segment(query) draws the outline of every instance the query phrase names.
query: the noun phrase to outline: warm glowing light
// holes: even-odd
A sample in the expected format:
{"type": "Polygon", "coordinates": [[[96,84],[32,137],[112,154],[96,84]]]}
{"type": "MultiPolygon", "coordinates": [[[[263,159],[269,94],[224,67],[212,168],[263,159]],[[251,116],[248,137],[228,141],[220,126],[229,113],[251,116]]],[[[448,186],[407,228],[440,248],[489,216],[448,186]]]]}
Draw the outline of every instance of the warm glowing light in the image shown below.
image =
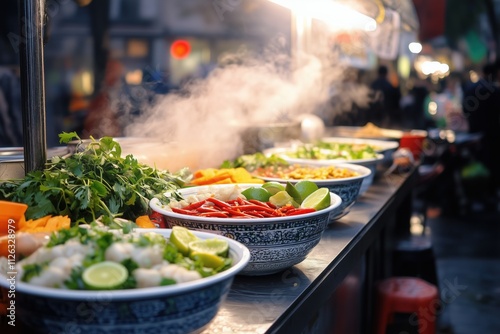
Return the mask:
{"type": "Polygon", "coordinates": [[[376,21],[372,18],[346,6],[329,0],[270,0],[270,1],[287,8],[296,13],[320,20],[325,23],[331,28],[335,29],[374,31],[377,27],[376,21]]]}
{"type": "Polygon", "coordinates": [[[449,65],[444,63],[440,63],[438,69],[437,73],[438,72],[444,74],[448,73],[449,71],[449,65]]]}
{"type": "Polygon", "coordinates": [[[81,78],[82,86],[82,90],[85,95],[89,95],[93,93],[93,79],[91,73],[88,71],[84,71],[82,74],[81,78]]]}
{"type": "Polygon", "coordinates": [[[471,70],[470,72],[469,70],[469,76],[472,83],[474,83],[478,82],[480,78],[479,74],[475,71],[471,70]]]}
{"type": "Polygon", "coordinates": [[[436,74],[437,75],[446,75],[449,71],[449,65],[445,64],[446,63],[441,63],[437,61],[424,61],[421,65],[421,70],[423,74],[427,76],[436,74]]]}
{"type": "Polygon", "coordinates": [[[189,42],[185,40],[177,40],[172,43],[170,50],[171,55],[173,58],[180,59],[186,58],[190,53],[191,49],[191,46],[189,42]]]}
{"type": "Polygon", "coordinates": [[[421,44],[417,42],[411,42],[408,47],[411,53],[417,54],[421,52],[422,50],[422,44],[421,44]]]}
{"type": "Polygon", "coordinates": [[[428,111],[430,115],[436,115],[437,111],[437,107],[438,107],[436,102],[435,101],[431,101],[430,103],[429,101],[428,107],[428,111]]]}
{"type": "Polygon", "coordinates": [[[130,71],[126,74],[125,79],[128,85],[137,85],[141,84],[143,78],[143,74],[142,70],[138,69],[135,70],[131,71],[130,71]]]}

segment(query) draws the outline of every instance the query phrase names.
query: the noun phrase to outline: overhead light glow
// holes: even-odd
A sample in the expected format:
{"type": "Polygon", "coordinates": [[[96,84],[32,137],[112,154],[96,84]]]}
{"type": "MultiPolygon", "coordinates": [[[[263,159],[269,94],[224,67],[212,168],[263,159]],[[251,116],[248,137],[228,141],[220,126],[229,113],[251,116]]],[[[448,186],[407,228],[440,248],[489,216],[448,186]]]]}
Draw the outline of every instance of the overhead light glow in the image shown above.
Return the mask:
{"type": "Polygon", "coordinates": [[[374,31],[377,27],[376,21],[372,18],[346,6],[329,0],[269,0],[272,2],[287,8],[293,12],[319,20],[325,23],[332,28],[350,30],[355,30],[374,31]]]}
{"type": "Polygon", "coordinates": [[[177,40],[172,43],[170,50],[171,56],[176,59],[183,59],[187,57],[190,54],[191,50],[191,45],[188,41],[184,40],[177,40]]]}
{"type": "Polygon", "coordinates": [[[408,47],[409,47],[410,52],[417,54],[421,52],[422,50],[422,44],[421,44],[417,42],[413,42],[411,43],[410,43],[408,47]]]}

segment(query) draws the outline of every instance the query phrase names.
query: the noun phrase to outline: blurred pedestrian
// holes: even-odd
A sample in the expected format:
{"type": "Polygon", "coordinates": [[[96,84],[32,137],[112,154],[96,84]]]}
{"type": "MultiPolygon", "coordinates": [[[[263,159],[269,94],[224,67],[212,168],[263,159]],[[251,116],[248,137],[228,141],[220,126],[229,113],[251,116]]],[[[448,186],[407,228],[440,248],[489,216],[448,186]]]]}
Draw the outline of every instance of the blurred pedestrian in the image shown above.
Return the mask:
{"type": "Polygon", "coordinates": [[[430,126],[426,119],[426,113],[428,100],[430,92],[429,84],[425,79],[420,77],[414,72],[410,74],[410,83],[411,87],[409,89],[408,94],[401,99],[402,119],[401,125],[402,123],[403,128],[412,129],[421,129],[425,130],[430,126]]]}
{"type": "Polygon", "coordinates": [[[464,94],[460,74],[456,72],[452,72],[449,76],[442,80],[443,88],[440,93],[433,96],[433,100],[436,102],[437,108],[436,112],[433,116],[438,127],[444,128],[458,132],[467,132],[469,127],[468,122],[462,109],[462,103],[464,94]]]}
{"type": "Polygon", "coordinates": [[[389,81],[388,76],[389,72],[387,66],[380,65],[377,72],[377,77],[370,86],[374,94],[370,113],[370,121],[380,126],[390,126],[399,127],[401,123],[401,116],[400,105],[401,93],[399,87],[396,87],[389,81]]]}
{"type": "Polygon", "coordinates": [[[500,91],[499,82],[500,67],[498,63],[492,64],[491,63],[484,66],[482,76],[477,82],[470,85],[465,89],[462,106],[469,123],[469,132],[474,133],[479,133],[482,135],[480,149],[478,156],[479,160],[484,163],[491,175],[490,189],[490,195],[496,196],[500,188],[500,105],[500,91]]]}

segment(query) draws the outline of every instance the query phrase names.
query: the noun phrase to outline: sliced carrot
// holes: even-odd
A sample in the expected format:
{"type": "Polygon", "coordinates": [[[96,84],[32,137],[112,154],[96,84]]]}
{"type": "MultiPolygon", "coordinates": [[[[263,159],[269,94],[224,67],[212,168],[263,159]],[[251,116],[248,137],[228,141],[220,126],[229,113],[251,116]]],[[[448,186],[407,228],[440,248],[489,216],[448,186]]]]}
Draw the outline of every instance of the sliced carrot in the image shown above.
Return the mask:
{"type": "Polygon", "coordinates": [[[25,232],[33,233],[40,232],[51,232],[56,231],[61,229],[70,228],[71,222],[70,218],[67,216],[53,216],[49,215],[38,219],[33,220],[29,220],[24,224],[22,226],[18,231],[25,232]]]}
{"type": "Polygon", "coordinates": [[[190,184],[197,185],[221,184],[234,183],[258,183],[262,184],[264,181],[260,179],[253,177],[247,170],[242,167],[237,168],[219,169],[209,168],[205,169],[196,171],[193,175],[193,179],[190,184]]]}
{"type": "Polygon", "coordinates": [[[145,216],[140,216],[136,218],[136,223],[138,227],[143,228],[156,228],[156,226],[150,219],[148,215],[143,215],[145,216]]]}
{"type": "Polygon", "coordinates": [[[230,174],[226,172],[218,174],[217,174],[211,177],[203,177],[196,179],[194,179],[190,182],[197,185],[204,185],[213,184],[217,182],[226,178],[230,178],[230,174]]]}

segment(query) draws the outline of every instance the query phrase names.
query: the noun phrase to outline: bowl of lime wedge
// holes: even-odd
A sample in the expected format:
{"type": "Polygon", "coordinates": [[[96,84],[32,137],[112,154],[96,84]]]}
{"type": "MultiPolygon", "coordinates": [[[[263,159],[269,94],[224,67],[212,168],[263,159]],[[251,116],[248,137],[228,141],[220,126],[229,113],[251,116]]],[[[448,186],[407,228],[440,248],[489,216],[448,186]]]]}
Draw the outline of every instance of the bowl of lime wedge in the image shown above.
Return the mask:
{"type": "Polygon", "coordinates": [[[150,206],[153,211],[162,215],[166,223],[169,227],[182,226],[190,230],[203,231],[227,237],[240,242],[249,248],[251,256],[250,261],[239,274],[252,276],[272,274],[286,269],[303,261],[309,253],[319,242],[322,235],[328,224],[330,215],[340,213],[342,199],[327,188],[318,188],[308,193],[290,183],[284,184],[274,182],[261,184],[224,184],[193,187],[178,190],[183,200],[170,199],[166,193],[165,198],[155,198],[150,201],[150,206]]]}

